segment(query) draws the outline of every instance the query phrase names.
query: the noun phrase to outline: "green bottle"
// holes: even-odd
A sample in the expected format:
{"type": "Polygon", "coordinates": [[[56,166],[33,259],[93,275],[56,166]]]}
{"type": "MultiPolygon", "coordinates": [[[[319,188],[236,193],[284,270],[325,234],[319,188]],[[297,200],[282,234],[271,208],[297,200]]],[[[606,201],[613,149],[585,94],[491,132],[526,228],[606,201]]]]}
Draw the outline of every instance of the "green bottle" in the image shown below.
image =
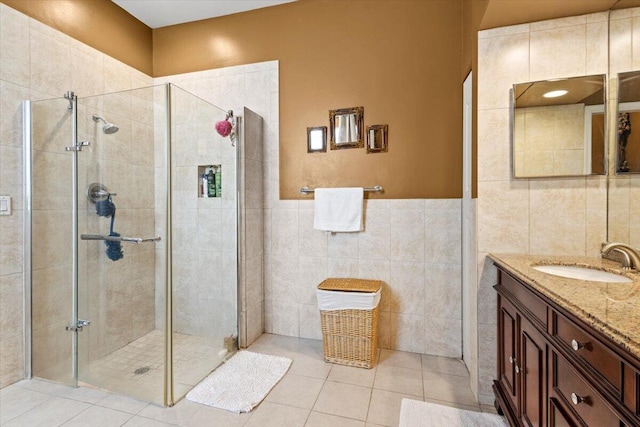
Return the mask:
{"type": "Polygon", "coordinates": [[[215,185],[216,197],[220,197],[222,196],[221,189],[221,166],[217,166],[216,168],[215,177],[215,185]]]}
{"type": "Polygon", "coordinates": [[[216,197],[215,175],[213,171],[213,168],[210,168],[207,174],[207,197],[216,197]]]}

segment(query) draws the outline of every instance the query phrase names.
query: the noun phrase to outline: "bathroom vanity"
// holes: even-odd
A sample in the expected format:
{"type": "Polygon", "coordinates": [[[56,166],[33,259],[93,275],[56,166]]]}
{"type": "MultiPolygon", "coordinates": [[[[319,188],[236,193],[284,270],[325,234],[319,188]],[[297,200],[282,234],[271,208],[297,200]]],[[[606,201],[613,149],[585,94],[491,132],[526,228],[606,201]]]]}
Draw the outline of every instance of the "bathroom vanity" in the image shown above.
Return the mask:
{"type": "Polygon", "coordinates": [[[489,255],[497,267],[497,283],[494,287],[498,293],[497,328],[497,375],[493,386],[498,411],[504,414],[511,426],[624,426],[640,426],[640,275],[619,271],[617,263],[597,258],[579,257],[544,257],[524,255],[489,255]],[[582,265],[617,273],[632,280],[628,283],[614,283],[564,278],[539,271],[531,267],[539,264],[556,265],[582,265]]]}

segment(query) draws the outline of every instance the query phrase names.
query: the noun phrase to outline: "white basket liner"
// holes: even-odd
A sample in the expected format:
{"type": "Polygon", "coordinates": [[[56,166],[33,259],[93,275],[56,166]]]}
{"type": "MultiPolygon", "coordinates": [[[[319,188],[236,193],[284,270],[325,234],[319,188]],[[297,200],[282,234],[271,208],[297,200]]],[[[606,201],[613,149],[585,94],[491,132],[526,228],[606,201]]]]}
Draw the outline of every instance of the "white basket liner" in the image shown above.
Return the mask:
{"type": "Polygon", "coordinates": [[[380,301],[381,289],[374,293],[372,292],[357,292],[335,291],[317,289],[317,296],[319,309],[325,311],[334,310],[357,309],[370,310],[375,308],[380,301]]]}

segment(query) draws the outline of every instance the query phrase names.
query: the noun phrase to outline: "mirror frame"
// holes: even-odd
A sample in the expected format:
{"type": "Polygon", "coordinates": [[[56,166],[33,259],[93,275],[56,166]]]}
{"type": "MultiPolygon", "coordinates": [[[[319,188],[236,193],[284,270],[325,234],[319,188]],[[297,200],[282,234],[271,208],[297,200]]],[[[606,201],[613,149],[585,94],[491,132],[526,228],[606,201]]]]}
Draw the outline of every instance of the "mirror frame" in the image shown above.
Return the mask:
{"type": "Polygon", "coordinates": [[[318,127],[307,127],[307,153],[318,153],[327,151],[327,126],[320,126],[318,127]],[[312,148],[312,134],[319,131],[320,131],[322,136],[322,144],[320,148],[312,148]]]}
{"type": "Polygon", "coordinates": [[[360,107],[347,108],[332,110],[329,111],[330,127],[329,125],[330,143],[330,149],[333,150],[348,148],[360,148],[364,147],[364,125],[363,127],[364,119],[364,107],[360,106],[360,107]],[[358,134],[357,141],[350,141],[337,144],[335,140],[335,126],[336,116],[348,115],[355,114],[356,122],[356,127],[358,134]]]}
{"type": "Polygon", "coordinates": [[[367,126],[366,131],[366,143],[367,153],[379,153],[388,151],[388,125],[384,124],[385,125],[375,125],[367,126]],[[372,130],[374,135],[372,142],[371,135],[372,130]]]}

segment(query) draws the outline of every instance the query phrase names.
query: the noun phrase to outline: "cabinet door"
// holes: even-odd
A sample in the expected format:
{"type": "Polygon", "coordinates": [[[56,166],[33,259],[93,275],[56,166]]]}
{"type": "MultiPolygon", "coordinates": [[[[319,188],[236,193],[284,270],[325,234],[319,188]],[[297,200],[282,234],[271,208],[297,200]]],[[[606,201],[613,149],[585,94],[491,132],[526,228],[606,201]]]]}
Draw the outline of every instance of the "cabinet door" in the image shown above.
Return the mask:
{"type": "Polygon", "coordinates": [[[542,426],[546,425],[545,413],[546,393],[546,343],[541,334],[524,318],[520,318],[520,359],[518,362],[518,368],[521,382],[520,417],[524,425],[529,426],[542,426]]]}
{"type": "Polygon", "coordinates": [[[499,298],[498,353],[498,379],[503,389],[504,393],[510,400],[508,403],[511,407],[513,413],[517,415],[517,406],[518,382],[516,374],[517,358],[517,315],[514,307],[503,298],[499,298]]]}
{"type": "Polygon", "coordinates": [[[559,403],[556,398],[550,398],[548,412],[549,410],[549,427],[576,427],[577,425],[570,416],[566,414],[562,407],[559,403]]]}

